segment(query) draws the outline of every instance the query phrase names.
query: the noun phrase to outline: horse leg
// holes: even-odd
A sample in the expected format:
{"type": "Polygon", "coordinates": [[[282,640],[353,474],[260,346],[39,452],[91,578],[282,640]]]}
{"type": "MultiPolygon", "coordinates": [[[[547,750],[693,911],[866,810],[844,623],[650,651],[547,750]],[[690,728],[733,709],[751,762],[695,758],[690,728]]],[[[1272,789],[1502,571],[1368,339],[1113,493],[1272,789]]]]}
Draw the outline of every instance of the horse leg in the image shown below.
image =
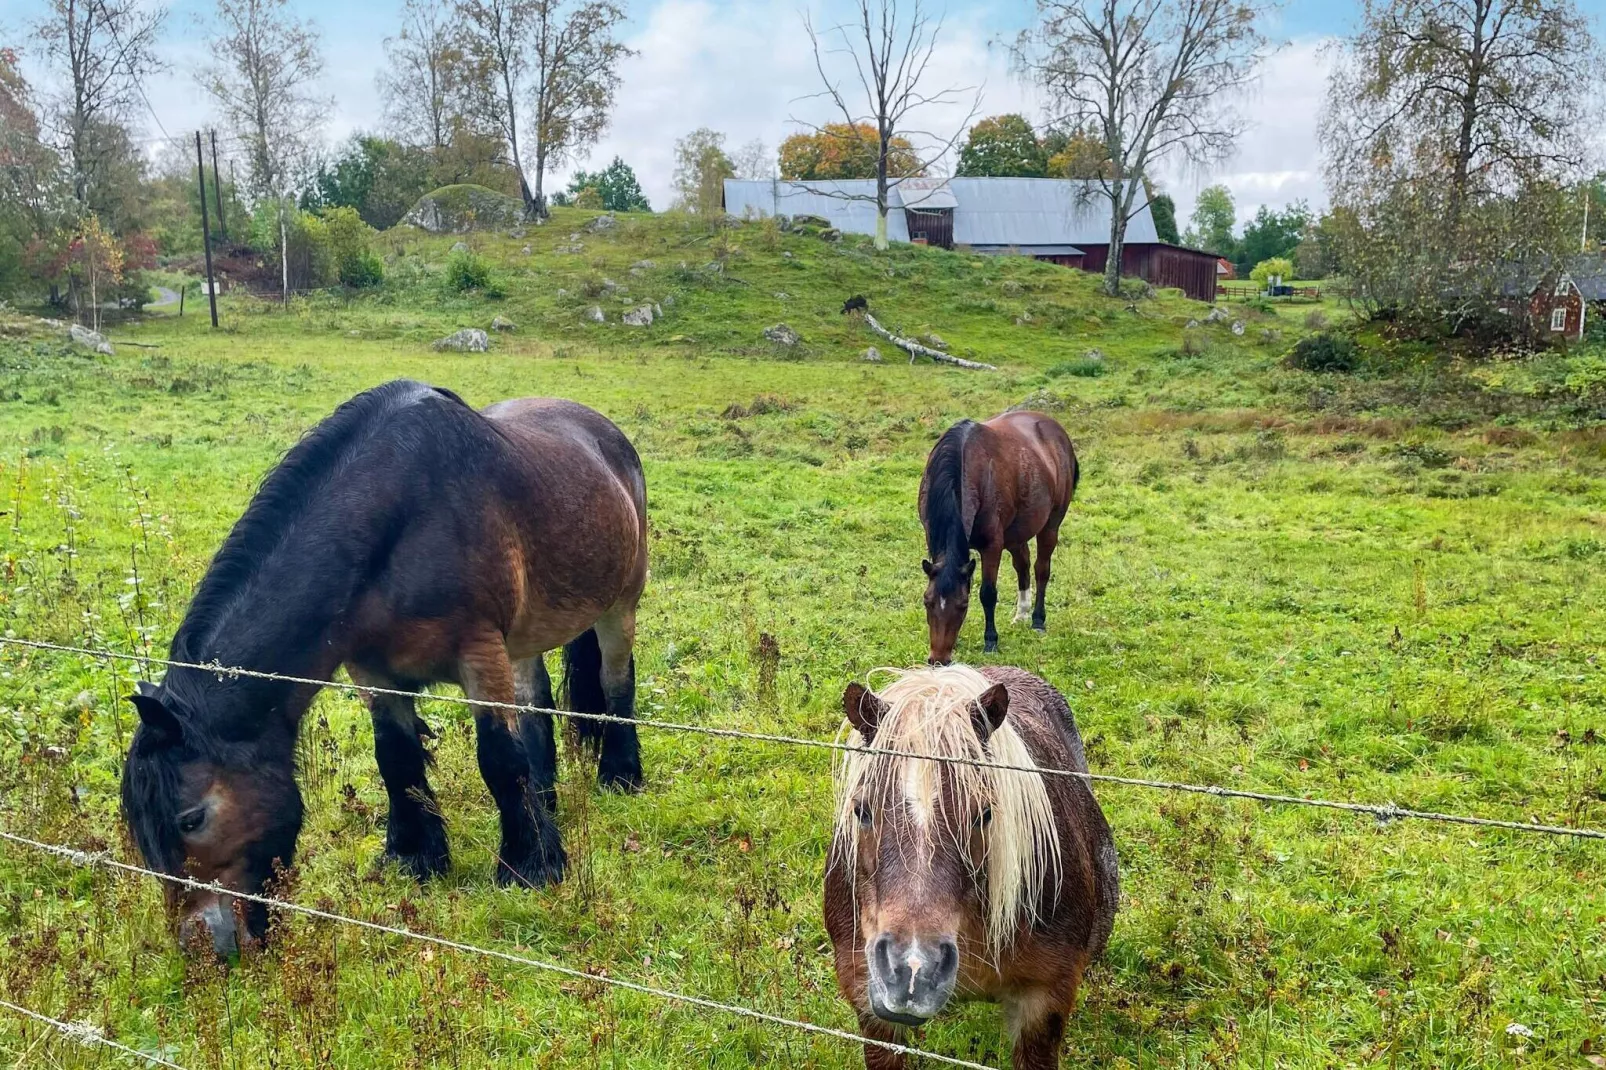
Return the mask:
{"type": "MultiPolygon", "coordinates": [[[[415,710],[414,699],[373,693],[368,699],[374,733],[376,759],[389,799],[385,853],[419,881],[448,872],[450,855],[445,825],[427,778],[427,768],[432,760],[423,747],[423,738],[432,734],[415,710]]],[[[349,676],[359,685],[398,690],[397,682],[348,665],[349,676]]]]}
{"type": "MultiPolygon", "coordinates": [[[[531,784],[549,812],[555,814],[557,806],[556,784],[557,772],[557,754],[552,714],[521,711],[518,715],[520,737],[524,745],[530,769],[531,784]]],[[[552,683],[542,654],[513,664],[516,701],[518,705],[554,709],[552,683]]]]}
{"type": "Polygon", "coordinates": [[[1002,557],[1002,547],[992,547],[983,551],[981,556],[982,570],[982,583],[980,595],[985,617],[985,653],[996,653],[999,648],[995,616],[995,612],[998,599],[997,580],[1002,557]]]}
{"type": "Polygon", "coordinates": [[[1004,1008],[1014,1043],[1012,1058],[1012,1070],[1059,1070],[1060,1054],[1069,1008],[1075,1005],[1075,987],[1074,983],[1069,996],[1056,998],[1053,990],[1045,988],[1032,990],[1009,1001],[1004,1008]]]}
{"type": "MultiPolygon", "coordinates": [[[[867,1012],[859,1012],[860,1033],[867,1039],[898,1043],[903,1041],[903,1030],[867,1012]]],[[[867,1042],[864,1046],[864,1055],[866,1070],[904,1070],[907,1064],[906,1055],[867,1042]]]]}
{"type": "MultiPolygon", "coordinates": [[[[601,652],[601,680],[608,715],[629,721],[635,718],[635,669],[633,655],[636,610],[633,605],[628,608],[617,606],[598,620],[594,626],[601,652]]],[[[644,782],[637,729],[634,724],[611,721],[603,725],[599,755],[598,778],[602,788],[639,792],[644,782]]]]}
{"type": "MultiPolygon", "coordinates": [[[[501,823],[501,840],[496,871],[497,884],[536,887],[562,880],[566,860],[556,825],[533,780],[518,715],[511,709],[476,705],[477,756],[480,772],[498,807],[501,823]]],[[[477,702],[513,704],[516,697],[514,672],[501,634],[489,632],[465,643],[459,656],[459,678],[468,697],[477,702]]]]}
{"type": "Polygon", "coordinates": [[[1059,534],[1058,525],[1051,525],[1039,534],[1037,541],[1037,556],[1035,572],[1036,588],[1036,599],[1032,617],[1032,625],[1035,630],[1046,634],[1046,592],[1051,573],[1051,560],[1057,544],[1059,534]]]}
{"type": "Polygon", "coordinates": [[[1016,547],[1010,547],[1009,551],[1017,576],[1017,603],[1016,610],[1012,623],[1017,624],[1028,620],[1031,611],[1030,590],[1030,566],[1029,547],[1027,543],[1023,543],[1016,547]]]}

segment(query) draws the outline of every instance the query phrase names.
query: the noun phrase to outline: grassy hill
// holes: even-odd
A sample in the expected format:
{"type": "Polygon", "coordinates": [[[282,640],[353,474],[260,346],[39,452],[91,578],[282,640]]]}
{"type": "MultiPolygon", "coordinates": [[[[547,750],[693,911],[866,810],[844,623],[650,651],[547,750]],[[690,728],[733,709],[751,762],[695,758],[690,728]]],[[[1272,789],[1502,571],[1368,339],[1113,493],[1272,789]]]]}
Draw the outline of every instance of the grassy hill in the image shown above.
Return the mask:
{"type": "MultiPolygon", "coordinates": [[[[1070,695],[1095,771],[1599,827],[1605,824],[1606,451],[1599,356],[1589,351],[1482,364],[1373,337],[1357,373],[1319,376],[1283,366],[1312,309],[1246,310],[1242,337],[1178,296],[1112,302],[1091,277],[1041,264],[903,247],[886,254],[750,224],[714,231],[676,217],[621,217],[612,232],[590,233],[587,213],[561,209],[549,226],[462,239],[491,266],[498,297],[446,289],[452,237],[386,234],[388,282],[377,294],[297,297],[289,307],[228,296],[218,333],[197,307],[112,328],[113,358],[70,347],[33,320],[0,315],[0,614],[12,634],[131,651],[162,650],[210,556],[264,473],[299,434],[353,392],[403,374],[441,383],[477,404],[520,394],[565,395],[600,408],[635,440],[648,468],[653,562],[637,660],[644,716],[830,739],[846,681],[925,657],[916,489],[926,450],[949,422],[1026,403],[1053,411],[1075,437],[1085,474],[1056,558],[1047,637],[1006,625],[998,658],[982,657],[979,617],[966,623],[959,656],[1038,671],[1070,695]],[[837,310],[863,293],[886,323],[1001,367],[995,374],[911,364],[837,310]],[[431,352],[433,338],[510,318],[486,355],[431,352]],[[665,313],[648,328],[621,325],[619,313],[650,301],[665,313]],[[803,339],[792,349],[761,337],[783,321],[803,339]]],[[[1097,791],[1115,831],[1127,891],[1107,960],[1090,977],[1066,1044],[1068,1065],[1572,1067],[1601,1047],[1606,879],[1596,846],[1109,787],[1097,791]]],[[[424,704],[440,734],[434,778],[455,846],[453,874],[425,888],[379,866],[384,802],[365,711],[347,695],[326,694],[310,716],[301,772],[309,809],[294,892],[297,900],[847,1029],[818,918],[831,780],[820,753],[644,732],[648,791],[636,798],[594,795],[579,764],[566,762],[561,817],[578,868],[560,889],[519,893],[491,885],[495,822],[461,707],[424,704]]],[[[270,952],[224,972],[180,960],[166,934],[156,888],[0,848],[0,997],[76,1020],[189,1067],[859,1066],[854,1047],[328,925],[292,920],[270,952]]],[[[119,760],[132,724],[130,667],[0,648],[0,827],[126,854],[115,810],[119,760]]],[[[930,1049],[1002,1066],[1009,1052],[994,1008],[960,1008],[916,1038],[930,1049]]],[[[0,1014],[0,1061],[90,1066],[100,1057],[0,1014]]]]}

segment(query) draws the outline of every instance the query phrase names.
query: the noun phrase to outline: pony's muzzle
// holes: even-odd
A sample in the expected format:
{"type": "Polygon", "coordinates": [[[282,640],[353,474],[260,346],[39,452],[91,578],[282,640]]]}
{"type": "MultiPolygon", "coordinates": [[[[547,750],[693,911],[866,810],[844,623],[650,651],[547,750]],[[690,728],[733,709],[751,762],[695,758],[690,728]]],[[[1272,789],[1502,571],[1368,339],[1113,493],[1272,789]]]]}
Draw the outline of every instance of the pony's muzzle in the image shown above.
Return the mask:
{"type": "Polygon", "coordinates": [[[232,907],[221,899],[212,899],[185,917],[179,925],[179,938],[181,946],[199,951],[209,944],[218,958],[227,958],[239,952],[243,943],[232,907]]]}
{"type": "Polygon", "coordinates": [[[956,941],[951,937],[943,937],[933,942],[920,939],[900,940],[884,932],[874,940],[868,949],[868,993],[872,1012],[881,1019],[901,1025],[918,1026],[936,1016],[953,995],[958,977],[959,955],[956,941]]]}

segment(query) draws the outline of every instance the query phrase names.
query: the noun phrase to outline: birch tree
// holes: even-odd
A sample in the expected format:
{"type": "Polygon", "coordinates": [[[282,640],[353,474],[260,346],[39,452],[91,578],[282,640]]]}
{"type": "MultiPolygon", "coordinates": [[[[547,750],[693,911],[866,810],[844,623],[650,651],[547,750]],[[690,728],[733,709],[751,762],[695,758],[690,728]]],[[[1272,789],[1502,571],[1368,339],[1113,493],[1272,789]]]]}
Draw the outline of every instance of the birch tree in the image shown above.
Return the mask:
{"type": "Polygon", "coordinates": [[[1107,162],[1092,185],[1108,208],[1110,241],[1104,286],[1110,296],[1119,294],[1121,262],[1129,223],[1146,205],[1146,184],[1162,160],[1179,157],[1200,166],[1229,157],[1244,124],[1234,108],[1269,49],[1259,26],[1262,13],[1258,0],[1038,0],[1039,25],[1021,35],[1016,47],[1017,64],[1035,77],[1046,97],[1055,123],[1074,130],[1089,127],[1102,143],[1107,162]]]}
{"type": "Polygon", "coordinates": [[[816,191],[845,199],[873,201],[877,215],[875,247],[886,250],[890,194],[908,177],[925,174],[938,160],[947,155],[975,117],[980,105],[980,86],[930,88],[927,78],[943,27],[942,18],[932,15],[919,0],[856,0],[854,21],[819,30],[807,13],[803,18],[823,90],[804,99],[823,99],[843,121],[824,124],[799,123],[818,133],[843,129],[863,144],[855,147],[874,155],[876,188],[872,198],[825,188],[816,191]],[[968,112],[947,137],[917,127],[933,109],[964,107],[967,95],[970,99],[968,112]],[[914,138],[927,144],[901,177],[889,163],[901,140],[907,145],[914,138]]]}
{"type": "Polygon", "coordinates": [[[48,0],[44,15],[33,24],[33,35],[41,43],[44,62],[59,86],[48,103],[71,174],[72,191],[82,210],[92,210],[109,158],[117,155],[122,139],[107,136],[124,123],[141,98],[141,82],[164,67],[155,50],[166,9],[132,0],[48,0]]]}
{"type": "Polygon", "coordinates": [[[420,144],[436,153],[448,147],[465,108],[467,59],[453,10],[427,0],[405,0],[400,33],[383,41],[387,65],[376,77],[388,125],[404,143],[420,144]]]}

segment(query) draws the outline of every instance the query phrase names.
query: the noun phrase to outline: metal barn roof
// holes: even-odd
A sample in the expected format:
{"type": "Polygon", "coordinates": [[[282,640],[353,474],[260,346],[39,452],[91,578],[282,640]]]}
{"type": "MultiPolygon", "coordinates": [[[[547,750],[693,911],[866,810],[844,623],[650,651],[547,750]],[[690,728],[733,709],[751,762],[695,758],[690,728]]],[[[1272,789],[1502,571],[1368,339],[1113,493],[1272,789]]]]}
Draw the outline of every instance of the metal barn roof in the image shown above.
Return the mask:
{"type": "MultiPolygon", "coordinates": [[[[983,251],[1017,247],[1034,250],[1073,251],[1079,246],[1109,243],[1108,205],[1095,183],[1055,179],[1009,178],[955,178],[946,180],[907,180],[890,191],[888,207],[927,210],[954,207],[954,241],[983,251]]],[[[875,233],[874,180],[840,180],[802,183],[776,180],[726,180],[725,189],[726,210],[736,216],[818,215],[845,232],[870,235],[875,233]]],[[[1159,242],[1148,204],[1144,204],[1128,224],[1127,243],[1143,244],[1159,242]]],[[[890,211],[887,232],[891,240],[908,241],[903,211],[890,211]]]]}

